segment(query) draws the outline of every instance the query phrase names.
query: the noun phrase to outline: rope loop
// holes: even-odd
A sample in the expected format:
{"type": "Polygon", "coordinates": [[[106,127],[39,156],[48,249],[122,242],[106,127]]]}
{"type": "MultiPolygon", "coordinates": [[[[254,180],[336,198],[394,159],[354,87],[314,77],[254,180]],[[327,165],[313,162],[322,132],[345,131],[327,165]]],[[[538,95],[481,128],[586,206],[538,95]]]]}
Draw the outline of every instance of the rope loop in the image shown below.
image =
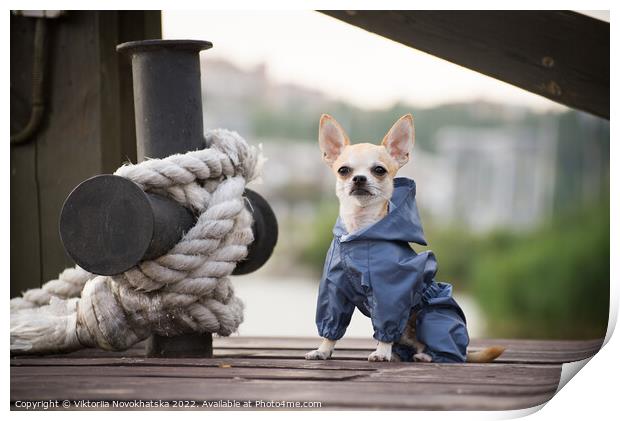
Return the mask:
{"type": "Polygon", "coordinates": [[[253,241],[251,213],[246,209],[243,194],[246,184],[258,177],[263,159],[258,149],[250,146],[238,133],[218,128],[206,134],[205,141],[209,148],[121,166],[114,174],[135,182],[145,191],[167,196],[197,214],[197,222],[168,253],[155,259],[143,262],[117,276],[96,276],[77,266],[63,270],[57,279],[48,282],[38,289],[32,289],[11,300],[11,353],[42,353],[67,352],[86,347],[97,347],[107,350],[124,350],[153,334],[171,336],[199,332],[209,332],[227,336],[236,331],[243,320],[243,303],[235,294],[229,278],[237,263],[246,257],[248,245],[253,241]]]}

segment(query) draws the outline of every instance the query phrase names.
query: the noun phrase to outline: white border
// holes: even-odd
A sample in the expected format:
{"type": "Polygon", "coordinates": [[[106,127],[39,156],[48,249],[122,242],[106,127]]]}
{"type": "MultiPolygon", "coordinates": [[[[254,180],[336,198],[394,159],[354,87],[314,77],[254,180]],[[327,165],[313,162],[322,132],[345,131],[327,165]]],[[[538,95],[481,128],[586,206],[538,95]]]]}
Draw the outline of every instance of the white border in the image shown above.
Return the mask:
{"type": "MultiPolygon", "coordinates": [[[[568,382],[548,404],[526,410],[495,412],[417,412],[424,420],[433,419],[456,418],[460,420],[501,419],[518,417],[537,412],[531,416],[540,419],[571,419],[607,415],[604,419],[617,414],[617,400],[618,364],[617,357],[620,353],[618,342],[612,335],[616,322],[618,306],[618,241],[620,234],[616,220],[611,219],[611,299],[610,320],[606,343],[602,351],[590,360],[586,370],[582,370],[572,382],[568,382]]],[[[11,9],[81,9],[85,8],[104,9],[167,9],[184,10],[195,9],[218,10],[256,10],[258,5],[263,10],[342,9],[439,9],[444,8],[461,9],[465,6],[475,9],[537,9],[612,10],[611,14],[616,16],[610,1],[543,1],[523,0],[518,2],[460,1],[428,2],[359,0],[355,1],[307,1],[263,0],[259,2],[234,0],[222,2],[202,2],[179,0],[173,2],[157,0],[130,2],[114,0],[97,4],[74,1],[43,2],[37,1],[10,2],[11,9]]],[[[618,180],[618,171],[614,164],[619,162],[617,142],[611,141],[611,215],[620,215],[618,180]]],[[[5,240],[2,244],[2,250],[5,287],[8,294],[9,261],[9,206],[2,206],[5,240]]],[[[12,412],[9,416],[19,418],[42,415],[48,418],[61,418],[65,420],[85,415],[79,412],[41,413],[12,412]]],[[[4,134],[9,132],[9,116],[8,65],[2,67],[4,74],[4,109],[2,115],[4,134]]],[[[8,58],[10,36],[9,15],[5,11],[4,19],[5,35],[2,40],[4,58],[8,58]]],[[[242,416],[272,419],[282,417],[290,418],[291,413],[253,412],[242,416]]],[[[232,416],[229,412],[209,413],[187,412],[184,417],[216,418],[232,416]]],[[[3,191],[9,192],[9,154],[7,150],[1,157],[5,173],[3,191]]],[[[611,120],[615,121],[617,114],[614,100],[617,96],[617,84],[612,78],[611,120]]],[[[339,418],[375,416],[373,413],[349,412],[338,412],[334,414],[339,418]]],[[[323,417],[329,413],[295,412],[294,418],[323,417]]],[[[4,365],[3,388],[8,398],[10,378],[7,365],[4,365]]],[[[4,334],[1,345],[4,356],[9,357],[9,334],[4,334]]],[[[612,25],[611,46],[618,46],[617,29],[612,25]]],[[[111,413],[88,413],[89,418],[109,418],[111,413]]],[[[618,74],[617,56],[612,55],[612,75],[618,74]]],[[[4,333],[9,331],[8,309],[5,310],[4,333]]],[[[116,413],[112,417],[141,416],[136,414],[116,413]]],[[[152,413],[148,416],[169,418],[170,414],[152,413]]],[[[611,125],[611,139],[617,139],[617,130],[611,125]]],[[[569,369],[574,371],[575,363],[562,375],[567,378],[569,369]]],[[[9,148],[8,138],[5,142],[5,148],[9,148]]],[[[411,416],[397,413],[394,416],[411,416]]],[[[8,300],[3,304],[8,307],[8,300]]]]}

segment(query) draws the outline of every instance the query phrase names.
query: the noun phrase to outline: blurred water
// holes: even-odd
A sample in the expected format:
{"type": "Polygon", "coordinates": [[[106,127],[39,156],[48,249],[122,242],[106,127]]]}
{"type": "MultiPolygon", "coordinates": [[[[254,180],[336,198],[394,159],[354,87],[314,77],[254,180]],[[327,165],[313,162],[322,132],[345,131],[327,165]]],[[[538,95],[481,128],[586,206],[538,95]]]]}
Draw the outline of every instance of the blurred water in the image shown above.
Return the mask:
{"type": "MultiPolygon", "coordinates": [[[[245,319],[239,330],[239,335],[250,336],[318,336],[314,320],[319,280],[299,278],[282,278],[272,277],[268,278],[252,275],[231,277],[236,293],[246,304],[245,319]]],[[[483,316],[474,300],[468,295],[460,294],[455,297],[467,317],[469,333],[471,337],[484,337],[485,325],[483,316]]],[[[346,334],[347,337],[372,337],[373,332],[370,320],[356,310],[346,334]]]]}

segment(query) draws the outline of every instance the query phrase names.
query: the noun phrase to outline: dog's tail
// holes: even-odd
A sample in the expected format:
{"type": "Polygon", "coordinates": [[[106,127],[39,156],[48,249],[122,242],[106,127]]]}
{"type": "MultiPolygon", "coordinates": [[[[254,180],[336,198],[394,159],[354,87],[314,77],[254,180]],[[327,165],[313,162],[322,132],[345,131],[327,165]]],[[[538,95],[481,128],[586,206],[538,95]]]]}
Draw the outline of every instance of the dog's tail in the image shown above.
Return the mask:
{"type": "Polygon", "coordinates": [[[505,350],[505,347],[499,346],[490,346],[492,347],[485,348],[479,351],[471,351],[467,352],[466,361],[473,363],[487,363],[492,361],[499,357],[505,350]]]}

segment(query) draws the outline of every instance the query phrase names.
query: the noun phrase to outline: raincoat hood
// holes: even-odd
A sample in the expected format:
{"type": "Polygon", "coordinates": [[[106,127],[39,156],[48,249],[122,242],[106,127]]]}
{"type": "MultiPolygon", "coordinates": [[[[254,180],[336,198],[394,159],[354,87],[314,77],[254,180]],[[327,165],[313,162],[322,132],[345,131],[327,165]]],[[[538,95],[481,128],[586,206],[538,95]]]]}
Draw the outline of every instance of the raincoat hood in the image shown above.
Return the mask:
{"type": "Polygon", "coordinates": [[[388,204],[388,212],[386,216],[377,222],[354,233],[347,233],[346,227],[339,216],[333,229],[334,236],[341,237],[341,241],[370,240],[402,241],[410,243],[416,243],[422,245],[427,245],[424,235],[415,197],[416,193],[416,185],[413,179],[400,177],[394,179],[394,191],[391,199],[388,204]]]}

